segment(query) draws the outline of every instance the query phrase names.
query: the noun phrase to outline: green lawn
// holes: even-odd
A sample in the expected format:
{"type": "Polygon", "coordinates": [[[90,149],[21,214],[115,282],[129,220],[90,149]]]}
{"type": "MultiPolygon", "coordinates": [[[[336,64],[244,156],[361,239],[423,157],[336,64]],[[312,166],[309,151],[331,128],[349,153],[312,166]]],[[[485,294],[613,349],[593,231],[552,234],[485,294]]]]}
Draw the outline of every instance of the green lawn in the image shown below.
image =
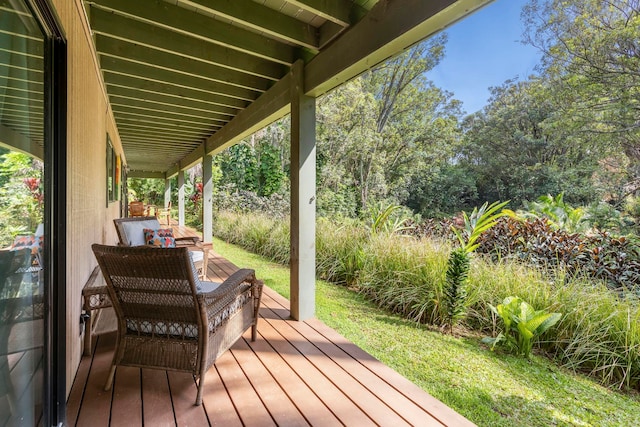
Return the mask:
{"type": "MultiPolygon", "coordinates": [[[[529,360],[490,351],[480,344],[480,338],[457,338],[432,331],[385,312],[378,308],[356,292],[318,280],[316,303],[317,317],[359,346],[480,426],[640,426],[640,395],[614,392],[601,386],[589,379],[558,367],[544,357],[536,356],[529,360]]],[[[237,265],[254,268],[258,277],[268,286],[284,296],[289,298],[289,269],[214,238],[214,250],[237,265]]]]}

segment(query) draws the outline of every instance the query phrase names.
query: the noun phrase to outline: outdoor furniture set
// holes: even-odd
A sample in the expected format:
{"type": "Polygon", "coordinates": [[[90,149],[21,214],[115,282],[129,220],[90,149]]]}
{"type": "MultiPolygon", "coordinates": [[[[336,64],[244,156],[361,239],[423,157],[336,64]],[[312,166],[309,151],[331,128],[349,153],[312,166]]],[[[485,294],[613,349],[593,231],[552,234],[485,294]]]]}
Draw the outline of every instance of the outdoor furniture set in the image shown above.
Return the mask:
{"type": "MultiPolygon", "coordinates": [[[[84,307],[87,311],[112,305],[116,315],[118,328],[115,352],[105,388],[110,390],[117,365],[188,372],[199,382],[195,405],[202,403],[202,387],[206,373],[220,355],[230,348],[251,327],[251,341],[256,339],[256,329],[263,282],[256,279],[254,270],[240,268],[222,283],[206,281],[207,251],[197,242],[190,238],[174,238],[160,228],[157,218],[153,217],[114,219],[120,241],[119,246],[91,245],[104,279],[104,284],[94,276],[94,282],[83,290],[84,307]],[[204,257],[198,261],[197,253],[204,257]]],[[[91,334],[90,324],[85,333],[91,334]]]]}

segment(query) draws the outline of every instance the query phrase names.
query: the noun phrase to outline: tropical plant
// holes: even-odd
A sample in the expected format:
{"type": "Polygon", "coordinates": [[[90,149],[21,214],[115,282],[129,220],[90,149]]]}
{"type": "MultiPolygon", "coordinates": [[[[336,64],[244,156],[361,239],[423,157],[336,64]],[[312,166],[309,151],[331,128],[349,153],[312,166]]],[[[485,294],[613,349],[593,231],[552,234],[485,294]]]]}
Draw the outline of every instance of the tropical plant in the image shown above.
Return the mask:
{"type": "Polygon", "coordinates": [[[484,338],[483,342],[491,345],[492,351],[498,343],[504,343],[511,349],[516,349],[519,355],[529,358],[535,338],[536,339],[559,321],[562,317],[562,313],[550,313],[545,310],[536,310],[529,304],[518,297],[509,296],[500,304],[496,307],[489,305],[491,311],[502,319],[504,326],[504,331],[499,333],[495,338],[491,337],[484,338]]]}
{"type": "Polygon", "coordinates": [[[372,234],[376,234],[381,232],[396,233],[405,231],[411,227],[407,225],[409,218],[403,211],[403,207],[401,206],[390,204],[385,207],[382,203],[378,203],[371,208],[371,217],[368,222],[367,226],[372,234]]]}
{"type": "Polygon", "coordinates": [[[471,260],[469,255],[480,245],[477,241],[481,234],[495,225],[500,217],[507,215],[510,212],[503,209],[507,204],[508,202],[495,202],[490,205],[486,202],[479,208],[474,208],[470,216],[463,212],[464,228],[460,230],[452,226],[453,230],[459,241],[460,247],[451,252],[448,260],[445,286],[443,290],[443,300],[445,311],[445,321],[451,333],[454,325],[466,314],[467,293],[465,289],[471,260]]]}
{"type": "Polygon", "coordinates": [[[557,230],[562,229],[570,233],[583,232],[588,228],[589,224],[587,221],[588,216],[582,207],[574,208],[564,202],[563,193],[560,193],[554,197],[550,195],[544,195],[539,197],[536,202],[524,203],[528,211],[521,214],[526,218],[545,218],[553,228],[557,230]]]}
{"type": "Polygon", "coordinates": [[[447,262],[447,266],[445,286],[443,290],[443,297],[446,315],[445,319],[449,327],[451,333],[455,324],[466,315],[466,309],[465,304],[467,300],[466,284],[470,267],[470,259],[469,255],[464,248],[456,248],[451,252],[447,262]]]}

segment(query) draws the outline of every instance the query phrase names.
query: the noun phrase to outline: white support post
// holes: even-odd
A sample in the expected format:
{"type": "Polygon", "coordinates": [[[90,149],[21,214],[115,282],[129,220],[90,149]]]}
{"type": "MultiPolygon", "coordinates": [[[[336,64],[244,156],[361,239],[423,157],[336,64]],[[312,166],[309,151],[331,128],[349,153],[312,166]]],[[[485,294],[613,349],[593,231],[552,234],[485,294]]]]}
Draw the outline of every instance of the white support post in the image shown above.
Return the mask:
{"type": "Polygon", "coordinates": [[[212,169],[212,162],[213,158],[210,154],[203,157],[203,203],[202,207],[203,215],[203,243],[212,243],[212,213],[213,209],[212,204],[213,203],[212,196],[213,192],[212,169]]]}
{"type": "Polygon", "coordinates": [[[290,267],[290,302],[291,316],[297,320],[304,320],[315,316],[315,254],[316,168],[315,114],[315,99],[304,94],[303,61],[298,61],[292,66],[291,103],[291,231],[290,248],[291,252],[290,267]]]}
{"type": "Polygon", "coordinates": [[[169,179],[165,179],[165,183],[164,200],[164,208],[168,207],[168,206],[171,201],[171,180],[169,179]]]}
{"type": "Polygon", "coordinates": [[[178,198],[179,218],[178,222],[179,226],[185,226],[185,186],[184,171],[180,170],[178,173],[178,198]]]}

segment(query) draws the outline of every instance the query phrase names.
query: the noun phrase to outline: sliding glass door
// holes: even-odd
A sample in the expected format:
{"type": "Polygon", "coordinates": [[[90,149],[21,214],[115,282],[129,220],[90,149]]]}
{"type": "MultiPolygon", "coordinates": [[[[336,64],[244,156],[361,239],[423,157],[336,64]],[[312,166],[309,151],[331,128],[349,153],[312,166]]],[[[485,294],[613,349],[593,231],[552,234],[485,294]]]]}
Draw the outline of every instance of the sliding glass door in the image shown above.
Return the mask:
{"type": "Polygon", "coordinates": [[[59,416],[54,408],[58,403],[60,371],[54,365],[61,343],[54,340],[59,330],[59,309],[54,285],[57,266],[52,255],[60,242],[52,242],[55,235],[54,218],[59,215],[59,201],[53,192],[58,182],[55,174],[61,167],[56,163],[61,144],[58,121],[65,111],[60,111],[54,88],[55,76],[55,41],[43,16],[48,4],[21,0],[0,0],[0,426],[28,426],[58,424],[59,416]]]}

